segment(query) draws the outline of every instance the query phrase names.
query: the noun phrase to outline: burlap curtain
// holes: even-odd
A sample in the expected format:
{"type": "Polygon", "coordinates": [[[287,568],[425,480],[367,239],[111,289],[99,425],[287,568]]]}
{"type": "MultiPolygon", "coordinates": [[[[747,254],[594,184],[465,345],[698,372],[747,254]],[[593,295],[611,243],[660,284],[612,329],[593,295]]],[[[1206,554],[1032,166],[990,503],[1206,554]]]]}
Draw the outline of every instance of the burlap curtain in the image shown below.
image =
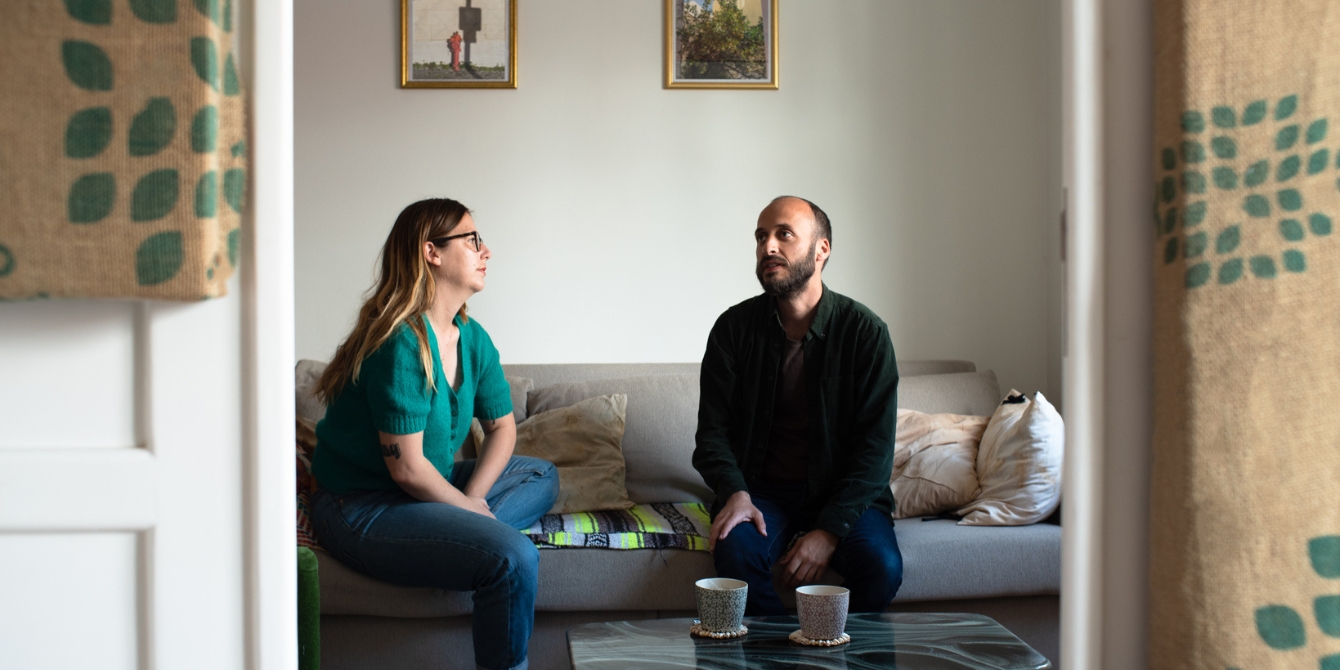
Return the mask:
{"type": "Polygon", "coordinates": [[[232,0],[5,0],[0,11],[0,299],[87,296],[194,300],[222,295],[240,255],[239,216],[244,204],[247,177],[244,108],[234,46],[232,0]]]}
{"type": "Polygon", "coordinates": [[[1156,4],[1156,75],[1154,224],[1157,228],[1155,295],[1155,432],[1152,510],[1151,667],[1162,669],[1340,668],[1340,247],[1340,24],[1340,3],[1333,0],[1159,0],[1156,4]]]}

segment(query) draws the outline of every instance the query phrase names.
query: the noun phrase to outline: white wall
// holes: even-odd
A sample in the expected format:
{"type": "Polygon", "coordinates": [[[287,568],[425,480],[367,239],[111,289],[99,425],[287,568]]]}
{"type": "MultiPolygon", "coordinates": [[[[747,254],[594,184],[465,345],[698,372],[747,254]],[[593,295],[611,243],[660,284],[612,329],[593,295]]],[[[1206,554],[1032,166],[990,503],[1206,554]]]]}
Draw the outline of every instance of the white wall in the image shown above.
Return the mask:
{"type": "Polygon", "coordinates": [[[472,313],[489,329],[506,362],[697,361],[714,318],[725,308],[756,293],[751,232],[758,212],[775,194],[799,194],[822,205],[834,221],[834,254],[825,278],[831,288],[865,303],[887,321],[900,358],[965,358],[997,371],[1003,385],[1060,396],[1061,304],[1057,222],[1061,204],[1060,1],[785,0],[780,10],[780,91],[663,91],[661,0],[525,2],[519,7],[519,90],[399,90],[399,1],[296,0],[296,262],[298,357],[327,359],[351,325],[363,291],[371,284],[376,254],[400,208],[418,198],[449,195],[468,204],[494,253],[487,290],[471,302],[472,313]]]}

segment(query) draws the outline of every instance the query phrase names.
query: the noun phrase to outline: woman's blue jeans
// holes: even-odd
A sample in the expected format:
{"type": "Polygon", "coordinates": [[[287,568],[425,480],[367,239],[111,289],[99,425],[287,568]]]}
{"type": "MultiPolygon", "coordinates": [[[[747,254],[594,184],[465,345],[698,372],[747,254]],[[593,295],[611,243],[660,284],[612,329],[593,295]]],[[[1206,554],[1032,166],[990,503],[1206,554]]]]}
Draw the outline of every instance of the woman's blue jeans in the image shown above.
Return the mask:
{"type": "MultiPolygon", "coordinates": [[[[347,566],[374,578],[397,585],[474,592],[473,637],[476,665],[487,670],[527,668],[527,646],[533,628],[539,557],[534,544],[522,532],[551,508],[557,496],[559,483],[557,470],[549,461],[514,455],[485,498],[497,520],[447,504],[417,501],[402,490],[357,490],[339,496],[319,490],[311,497],[314,528],[322,547],[347,566]]],[[[457,488],[464,488],[475,468],[475,459],[455,464],[450,481],[457,488]]]]}

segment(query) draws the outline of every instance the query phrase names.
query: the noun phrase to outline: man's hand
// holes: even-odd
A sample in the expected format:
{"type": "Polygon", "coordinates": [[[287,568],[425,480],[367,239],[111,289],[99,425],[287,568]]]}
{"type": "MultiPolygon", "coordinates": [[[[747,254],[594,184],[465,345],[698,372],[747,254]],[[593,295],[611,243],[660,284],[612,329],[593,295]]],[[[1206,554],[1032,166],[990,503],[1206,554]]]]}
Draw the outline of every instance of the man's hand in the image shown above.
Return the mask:
{"type": "Polygon", "coordinates": [[[752,521],[757,527],[760,534],[767,537],[765,520],[762,514],[752,503],[750,495],[744,491],[738,491],[732,495],[714,520],[709,533],[709,551],[713,550],[717,541],[725,538],[732,529],[740,523],[752,521]]]}
{"type": "Polygon", "coordinates": [[[814,582],[822,576],[838,543],[838,537],[826,530],[816,529],[806,533],[798,539],[792,547],[779,561],[784,566],[783,585],[787,588],[793,588],[801,584],[814,582]]]}

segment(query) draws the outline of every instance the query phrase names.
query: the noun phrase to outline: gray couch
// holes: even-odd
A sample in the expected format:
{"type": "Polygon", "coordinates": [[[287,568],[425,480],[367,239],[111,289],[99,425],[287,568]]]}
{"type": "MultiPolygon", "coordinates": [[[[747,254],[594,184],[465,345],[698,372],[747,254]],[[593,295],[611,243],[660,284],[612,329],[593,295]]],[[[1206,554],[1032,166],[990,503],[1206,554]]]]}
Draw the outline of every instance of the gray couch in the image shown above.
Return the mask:
{"type": "MultiPolygon", "coordinates": [[[[946,519],[897,520],[895,529],[904,560],[904,582],[889,611],[974,612],[996,619],[1055,663],[1058,655],[1061,531],[1053,522],[1020,527],[962,527],[946,519]]],[[[505,365],[518,419],[596,395],[627,393],[628,399],[624,450],[629,496],[635,503],[711,501],[711,493],[690,464],[698,398],[698,364],[595,364],[587,365],[505,365]]],[[[365,577],[318,550],[320,568],[322,665],[331,670],[362,668],[473,668],[470,593],[393,586],[365,577]]],[[[530,648],[531,665],[538,670],[568,667],[565,630],[585,622],[692,616],[694,606],[693,581],[715,575],[710,553],[673,550],[582,549],[541,549],[536,625],[530,648]]],[[[990,415],[1002,396],[993,372],[977,372],[973,363],[958,361],[902,361],[898,406],[927,412],[990,415]]],[[[305,393],[324,365],[305,360],[298,365],[298,412],[319,419],[324,409],[305,393]]],[[[840,583],[840,576],[829,572],[830,583],[840,583]]]]}

